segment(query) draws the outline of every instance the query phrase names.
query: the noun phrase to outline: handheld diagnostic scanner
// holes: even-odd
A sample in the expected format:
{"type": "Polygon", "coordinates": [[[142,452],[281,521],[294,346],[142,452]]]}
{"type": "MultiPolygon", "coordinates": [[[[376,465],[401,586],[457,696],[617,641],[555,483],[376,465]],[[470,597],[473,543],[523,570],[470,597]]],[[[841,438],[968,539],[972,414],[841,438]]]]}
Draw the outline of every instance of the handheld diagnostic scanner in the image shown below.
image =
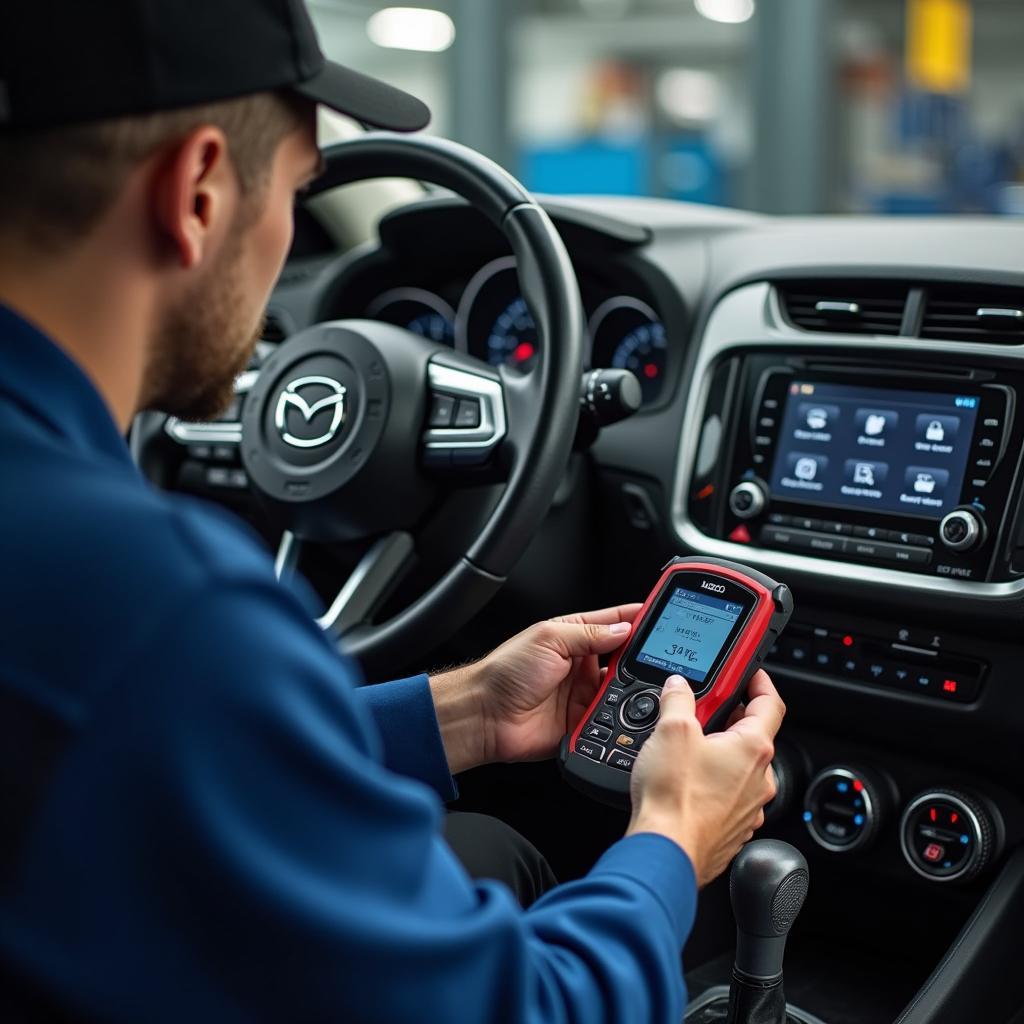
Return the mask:
{"type": "Polygon", "coordinates": [[[600,689],[583,717],[561,743],[560,759],[564,775],[571,784],[597,798],[617,804],[628,802],[630,773],[639,750],[655,728],[659,715],[661,689],[669,676],[681,675],[690,683],[696,698],[696,714],[705,732],[723,728],[742,697],[751,678],[783,630],[794,606],[788,587],[749,567],[717,558],[689,557],[671,560],[645,602],[626,643],[613,656],[600,689]]]}

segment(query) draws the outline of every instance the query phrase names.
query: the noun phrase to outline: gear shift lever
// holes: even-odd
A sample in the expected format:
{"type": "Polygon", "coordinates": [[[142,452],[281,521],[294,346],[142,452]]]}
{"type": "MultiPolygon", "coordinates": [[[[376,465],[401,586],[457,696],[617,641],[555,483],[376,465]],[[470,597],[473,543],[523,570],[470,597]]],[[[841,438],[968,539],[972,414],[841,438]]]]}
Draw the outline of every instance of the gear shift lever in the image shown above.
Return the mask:
{"type": "Polygon", "coordinates": [[[727,1020],[729,1024],[786,1024],[786,1003],[783,991],[783,959],[788,933],[801,909],[807,893],[809,876],[805,857],[791,845],[777,840],[759,840],[746,845],[733,862],[730,877],[730,895],[737,927],[737,943],[727,1020]]]}

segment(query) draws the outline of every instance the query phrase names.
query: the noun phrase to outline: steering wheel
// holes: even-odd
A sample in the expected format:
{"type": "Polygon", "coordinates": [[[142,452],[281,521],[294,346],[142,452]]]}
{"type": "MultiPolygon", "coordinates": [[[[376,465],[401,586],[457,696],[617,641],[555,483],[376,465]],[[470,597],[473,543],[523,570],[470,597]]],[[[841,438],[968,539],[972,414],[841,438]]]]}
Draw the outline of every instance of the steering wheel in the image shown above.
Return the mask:
{"type": "Polygon", "coordinates": [[[527,375],[495,367],[398,327],[365,319],[318,323],[288,338],[247,379],[239,442],[250,486],[284,532],[276,563],[279,576],[294,570],[302,544],[359,541],[367,550],[320,621],[371,674],[418,657],[463,626],[496,593],[542,523],[567,465],[578,417],[584,322],[577,281],[565,247],[546,213],[514,178],[481,154],[447,140],[373,133],[325,149],[326,172],[313,186],[314,193],[374,177],[404,177],[434,183],[461,195],[504,234],[515,256],[522,293],[538,329],[540,357],[527,375]],[[500,499],[454,563],[427,591],[383,623],[371,619],[414,561],[417,532],[429,508],[445,492],[479,479],[482,466],[505,481],[500,499]]]}

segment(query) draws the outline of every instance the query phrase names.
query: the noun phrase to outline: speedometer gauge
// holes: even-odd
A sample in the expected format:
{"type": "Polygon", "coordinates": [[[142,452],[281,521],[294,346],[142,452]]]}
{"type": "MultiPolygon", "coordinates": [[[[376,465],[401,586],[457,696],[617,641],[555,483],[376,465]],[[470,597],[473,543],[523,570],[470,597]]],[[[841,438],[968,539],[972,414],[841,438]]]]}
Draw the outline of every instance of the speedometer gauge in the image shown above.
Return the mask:
{"type": "Polygon", "coordinates": [[[394,324],[436,342],[454,346],[455,330],[455,315],[450,305],[434,293],[423,289],[408,287],[390,289],[376,297],[367,308],[365,315],[369,318],[394,324]]]}
{"type": "Polygon", "coordinates": [[[461,300],[457,317],[456,347],[486,361],[493,366],[505,366],[524,373],[529,372],[536,363],[539,353],[539,340],[535,322],[521,293],[513,257],[502,257],[484,265],[470,281],[461,300]]]}
{"type": "Polygon", "coordinates": [[[526,373],[536,361],[538,347],[536,326],[523,298],[518,296],[496,319],[487,342],[487,357],[491,365],[508,365],[526,373]]]}
{"type": "Polygon", "coordinates": [[[601,304],[591,318],[589,330],[592,341],[591,367],[627,369],[634,373],[640,381],[644,404],[652,403],[660,394],[667,361],[667,340],[664,326],[652,308],[639,300],[628,296],[617,296],[601,304]]]}

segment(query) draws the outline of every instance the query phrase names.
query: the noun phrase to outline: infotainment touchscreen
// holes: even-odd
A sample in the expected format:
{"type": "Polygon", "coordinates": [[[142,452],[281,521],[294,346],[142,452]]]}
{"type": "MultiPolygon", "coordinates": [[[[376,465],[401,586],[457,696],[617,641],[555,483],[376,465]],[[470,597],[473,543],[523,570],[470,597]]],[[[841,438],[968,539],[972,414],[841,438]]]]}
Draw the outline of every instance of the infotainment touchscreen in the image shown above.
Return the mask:
{"type": "Polygon", "coordinates": [[[870,388],[835,383],[794,380],[789,385],[770,483],[771,494],[779,499],[855,509],[873,509],[900,514],[940,518],[958,504],[980,401],[976,395],[870,388]]]}

